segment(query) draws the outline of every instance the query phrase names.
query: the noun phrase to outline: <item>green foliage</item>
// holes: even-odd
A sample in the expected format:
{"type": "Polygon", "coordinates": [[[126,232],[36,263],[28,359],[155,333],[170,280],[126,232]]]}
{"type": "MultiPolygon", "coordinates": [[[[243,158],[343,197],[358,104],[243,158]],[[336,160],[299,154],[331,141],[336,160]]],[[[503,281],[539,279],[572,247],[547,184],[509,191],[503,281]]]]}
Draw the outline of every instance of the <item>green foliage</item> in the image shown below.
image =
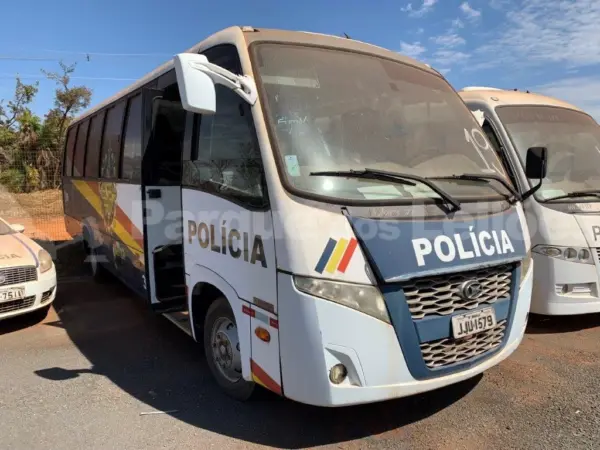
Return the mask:
{"type": "Polygon", "coordinates": [[[31,111],[30,106],[39,90],[39,84],[25,84],[17,76],[14,97],[8,101],[0,100],[0,183],[13,192],[19,192],[60,187],[60,163],[62,159],[66,130],[74,117],[88,107],[91,101],[92,91],[84,86],[70,86],[71,78],[76,66],[59,62],[60,70],[56,72],[42,71],[49,80],[54,80],[57,86],[55,90],[54,107],[49,110],[42,119],[31,111]]]}
{"type": "Polygon", "coordinates": [[[39,190],[41,182],[40,174],[39,170],[31,165],[27,164],[24,165],[25,171],[25,176],[26,190],[30,191],[39,190]]]}
{"type": "Polygon", "coordinates": [[[25,174],[23,170],[14,168],[10,168],[0,172],[0,185],[5,189],[13,193],[18,193],[23,192],[25,184],[25,174]]]}

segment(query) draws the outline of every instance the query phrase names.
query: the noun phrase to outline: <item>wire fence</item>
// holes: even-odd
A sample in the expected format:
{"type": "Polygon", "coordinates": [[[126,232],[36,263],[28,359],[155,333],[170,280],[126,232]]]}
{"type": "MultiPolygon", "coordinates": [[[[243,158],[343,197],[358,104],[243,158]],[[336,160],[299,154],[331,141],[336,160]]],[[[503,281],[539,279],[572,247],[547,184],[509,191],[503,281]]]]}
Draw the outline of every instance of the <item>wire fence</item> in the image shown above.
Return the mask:
{"type": "Polygon", "coordinates": [[[50,241],[61,241],[71,239],[65,230],[61,185],[61,176],[62,160],[60,151],[51,149],[35,150],[20,148],[4,149],[0,147],[0,217],[11,224],[21,224],[25,226],[25,234],[30,237],[41,240],[50,241]]]}

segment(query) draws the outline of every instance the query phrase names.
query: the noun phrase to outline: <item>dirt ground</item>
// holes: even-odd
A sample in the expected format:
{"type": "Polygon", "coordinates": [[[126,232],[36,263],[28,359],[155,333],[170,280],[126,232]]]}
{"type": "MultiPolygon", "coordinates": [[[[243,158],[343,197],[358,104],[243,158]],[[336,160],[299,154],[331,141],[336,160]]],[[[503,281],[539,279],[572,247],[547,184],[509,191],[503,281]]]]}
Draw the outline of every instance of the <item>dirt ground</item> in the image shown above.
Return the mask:
{"type": "Polygon", "coordinates": [[[32,238],[48,241],[62,241],[71,239],[65,229],[62,196],[61,190],[58,189],[16,194],[7,192],[0,187],[0,217],[13,224],[21,224],[25,226],[25,234],[32,238]]]}
{"type": "Polygon", "coordinates": [[[475,379],[424,394],[387,402],[340,409],[314,408],[267,394],[249,403],[239,403],[224,395],[212,379],[201,348],[165,318],[153,314],[146,305],[113,279],[99,285],[86,276],[80,245],[62,246],[56,254],[60,279],[55,305],[46,318],[26,317],[0,322],[0,379],[3,383],[0,398],[0,448],[28,449],[47,448],[134,449],[154,448],[177,449],[317,448],[326,449],[451,449],[595,449],[600,441],[600,376],[600,315],[555,318],[531,317],[524,342],[510,358],[475,379]]]}

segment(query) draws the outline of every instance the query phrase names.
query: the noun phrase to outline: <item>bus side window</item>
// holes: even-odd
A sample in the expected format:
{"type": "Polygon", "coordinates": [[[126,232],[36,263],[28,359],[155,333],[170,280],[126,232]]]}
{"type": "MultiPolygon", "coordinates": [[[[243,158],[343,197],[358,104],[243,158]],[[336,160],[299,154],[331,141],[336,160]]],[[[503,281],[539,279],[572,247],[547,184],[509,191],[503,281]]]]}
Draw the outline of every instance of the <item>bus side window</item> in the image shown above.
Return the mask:
{"type": "Polygon", "coordinates": [[[76,141],[74,161],[73,172],[73,176],[83,176],[84,172],[84,166],[86,146],[88,132],[89,126],[89,120],[85,120],[85,121],[79,124],[79,128],[76,141]]]}
{"type": "Polygon", "coordinates": [[[77,129],[77,126],[72,126],[69,130],[67,136],[67,140],[65,148],[64,169],[64,176],[72,176],[73,172],[73,162],[77,129]]]}
{"type": "Polygon", "coordinates": [[[123,139],[122,178],[137,183],[141,183],[142,151],[142,96],[139,94],[130,98],[128,102],[125,131],[123,139]]]}
{"type": "Polygon", "coordinates": [[[125,107],[125,101],[121,101],[108,110],[106,120],[102,142],[100,177],[104,179],[117,179],[119,175],[121,139],[122,126],[125,107]]]}
{"type": "Polygon", "coordinates": [[[215,115],[199,117],[199,127],[196,156],[193,162],[196,176],[196,185],[208,190],[227,197],[233,197],[242,202],[247,201],[258,206],[265,203],[265,198],[262,161],[253,125],[250,118],[251,113],[244,101],[230,89],[216,85],[217,111],[215,115]]]}
{"type": "Polygon", "coordinates": [[[87,146],[87,152],[85,160],[85,170],[84,175],[86,177],[99,178],[99,162],[102,134],[102,130],[104,123],[105,113],[104,111],[92,117],[91,122],[87,146]]]}

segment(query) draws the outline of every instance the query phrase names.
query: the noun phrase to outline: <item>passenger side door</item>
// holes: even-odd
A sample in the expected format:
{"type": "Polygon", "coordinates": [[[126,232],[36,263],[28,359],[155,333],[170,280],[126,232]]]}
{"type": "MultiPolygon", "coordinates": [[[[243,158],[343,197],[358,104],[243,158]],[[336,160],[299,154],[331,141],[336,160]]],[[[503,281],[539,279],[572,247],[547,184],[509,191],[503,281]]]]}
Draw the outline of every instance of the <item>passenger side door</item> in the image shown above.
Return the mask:
{"type": "MultiPolygon", "coordinates": [[[[233,288],[239,298],[229,299],[242,341],[251,342],[251,368],[257,382],[270,386],[280,386],[275,247],[272,218],[266,186],[261,156],[250,106],[233,91],[221,85],[216,85],[216,115],[194,115],[194,130],[190,154],[184,161],[182,200],[184,215],[184,249],[186,274],[193,274],[196,266],[215,274],[233,288]],[[269,343],[257,340],[255,330],[260,327],[270,330],[269,343]]],[[[242,73],[237,49],[230,44],[213,48],[205,53],[210,62],[217,64],[235,73],[242,73]]],[[[188,278],[189,289],[202,280],[188,278]]]]}

